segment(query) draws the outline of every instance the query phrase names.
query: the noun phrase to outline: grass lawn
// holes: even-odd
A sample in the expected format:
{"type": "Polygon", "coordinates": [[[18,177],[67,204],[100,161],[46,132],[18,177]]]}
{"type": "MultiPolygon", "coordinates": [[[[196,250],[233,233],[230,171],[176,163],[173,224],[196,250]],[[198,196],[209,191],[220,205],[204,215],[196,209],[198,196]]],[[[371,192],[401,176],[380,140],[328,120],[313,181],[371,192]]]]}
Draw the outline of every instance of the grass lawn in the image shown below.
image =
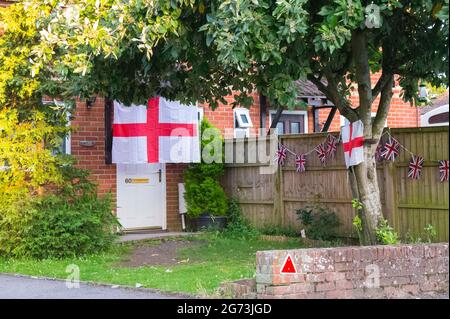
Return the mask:
{"type": "Polygon", "coordinates": [[[213,234],[206,234],[177,240],[183,240],[194,241],[199,243],[188,248],[180,249],[179,256],[184,262],[171,265],[158,266],[124,267],[118,264],[129,256],[135,245],[158,245],[161,241],[155,240],[137,243],[116,244],[110,252],[73,259],[53,260],[12,260],[0,259],[0,272],[9,273],[15,273],[64,279],[69,275],[65,272],[67,265],[74,264],[80,267],[80,281],[87,281],[134,286],[138,283],[147,288],[155,288],[164,291],[210,294],[223,282],[237,280],[243,278],[253,278],[255,274],[255,252],[261,250],[301,248],[303,246],[300,240],[294,239],[284,242],[265,241],[256,239],[250,240],[233,239],[217,236],[213,234]]]}

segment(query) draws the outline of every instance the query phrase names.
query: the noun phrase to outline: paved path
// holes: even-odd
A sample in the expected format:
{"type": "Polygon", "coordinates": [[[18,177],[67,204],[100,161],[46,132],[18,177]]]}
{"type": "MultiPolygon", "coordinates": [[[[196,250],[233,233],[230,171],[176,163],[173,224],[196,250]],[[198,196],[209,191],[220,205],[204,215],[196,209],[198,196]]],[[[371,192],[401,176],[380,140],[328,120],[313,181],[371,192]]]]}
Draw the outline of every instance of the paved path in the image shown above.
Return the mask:
{"type": "Polygon", "coordinates": [[[186,232],[151,232],[147,233],[143,233],[127,234],[123,235],[118,238],[117,242],[137,241],[141,240],[154,239],[168,237],[178,237],[194,235],[194,233],[186,232]]]}
{"type": "Polygon", "coordinates": [[[116,288],[111,288],[114,286],[108,286],[80,283],[80,288],[74,288],[70,289],[66,287],[66,282],[61,280],[41,279],[19,276],[0,274],[0,299],[172,299],[185,298],[180,295],[166,295],[159,292],[148,289],[116,288]]]}

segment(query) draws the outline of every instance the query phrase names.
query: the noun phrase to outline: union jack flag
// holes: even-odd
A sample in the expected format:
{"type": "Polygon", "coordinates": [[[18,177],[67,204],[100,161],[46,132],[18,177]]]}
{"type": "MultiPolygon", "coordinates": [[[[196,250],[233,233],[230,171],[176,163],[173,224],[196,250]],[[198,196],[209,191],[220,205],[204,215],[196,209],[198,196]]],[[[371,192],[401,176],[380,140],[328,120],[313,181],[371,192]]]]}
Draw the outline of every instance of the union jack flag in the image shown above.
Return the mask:
{"type": "Polygon", "coordinates": [[[332,135],[328,135],[327,137],[326,144],[326,154],[327,158],[334,158],[334,156],[337,150],[337,139],[336,137],[332,135]]]}
{"type": "Polygon", "coordinates": [[[399,146],[400,146],[399,142],[392,138],[389,138],[389,141],[384,145],[384,149],[381,155],[384,159],[394,161],[395,159],[399,154],[399,146]]]}
{"type": "Polygon", "coordinates": [[[284,162],[287,156],[287,150],[285,146],[281,145],[278,149],[276,153],[275,160],[279,165],[284,165],[284,162]]]}
{"type": "Polygon", "coordinates": [[[326,150],[323,144],[319,144],[315,149],[316,152],[320,161],[323,165],[325,165],[327,156],[326,150]]]}
{"type": "Polygon", "coordinates": [[[423,157],[413,155],[409,163],[408,177],[414,179],[419,179],[423,165],[424,161],[423,157]]]}
{"type": "Polygon", "coordinates": [[[299,172],[303,172],[305,171],[306,157],[305,155],[301,154],[296,156],[296,171],[299,172]]]}
{"type": "Polygon", "coordinates": [[[448,181],[449,181],[449,160],[440,160],[439,162],[440,180],[441,182],[448,181]]]}
{"type": "Polygon", "coordinates": [[[377,162],[381,162],[383,159],[382,153],[384,149],[384,148],[382,144],[378,144],[377,149],[376,147],[375,158],[377,162]]]}

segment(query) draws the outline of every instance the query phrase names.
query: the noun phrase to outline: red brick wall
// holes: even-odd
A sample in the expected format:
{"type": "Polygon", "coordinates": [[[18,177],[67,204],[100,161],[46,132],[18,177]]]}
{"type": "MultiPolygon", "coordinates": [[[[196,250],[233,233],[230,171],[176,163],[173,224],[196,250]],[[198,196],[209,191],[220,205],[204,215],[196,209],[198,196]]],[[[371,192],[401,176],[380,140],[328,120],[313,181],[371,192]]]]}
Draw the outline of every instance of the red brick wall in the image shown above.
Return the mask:
{"type": "MultiPolygon", "coordinates": [[[[230,129],[234,127],[234,122],[233,110],[231,104],[234,100],[233,96],[224,97],[229,104],[225,105],[221,104],[213,111],[208,105],[202,105],[204,112],[204,117],[209,120],[209,122],[218,128],[224,133],[226,128],[230,129]]],[[[253,104],[249,109],[250,116],[252,121],[255,128],[259,127],[259,96],[256,92],[253,96],[254,100],[253,104]]]]}
{"type": "Polygon", "coordinates": [[[173,231],[180,231],[182,227],[181,226],[181,218],[179,214],[179,204],[178,183],[183,183],[183,173],[188,164],[166,164],[166,189],[167,211],[167,229],[173,231]]]}
{"type": "Polygon", "coordinates": [[[344,298],[404,298],[417,296],[430,293],[448,293],[449,284],[448,243],[424,244],[385,246],[366,246],[327,248],[316,248],[308,249],[263,251],[257,252],[256,261],[256,278],[257,298],[329,299],[344,298]],[[298,273],[284,274],[280,272],[289,253],[298,273]]]}
{"type": "Polygon", "coordinates": [[[76,158],[78,162],[77,166],[90,171],[92,180],[98,184],[99,194],[104,194],[108,192],[112,192],[115,200],[116,184],[116,169],[115,165],[109,165],[105,164],[105,138],[104,115],[104,108],[105,102],[103,98],[98,97],[92,108],[88,109],[84,101],[77,101],[75,111],[71,125],[74,130],[71,136],[71,152],[76,158]],[[85,147],[80,145],[80,141],[92,141],[96,144],[92,147],[85,147]]]}

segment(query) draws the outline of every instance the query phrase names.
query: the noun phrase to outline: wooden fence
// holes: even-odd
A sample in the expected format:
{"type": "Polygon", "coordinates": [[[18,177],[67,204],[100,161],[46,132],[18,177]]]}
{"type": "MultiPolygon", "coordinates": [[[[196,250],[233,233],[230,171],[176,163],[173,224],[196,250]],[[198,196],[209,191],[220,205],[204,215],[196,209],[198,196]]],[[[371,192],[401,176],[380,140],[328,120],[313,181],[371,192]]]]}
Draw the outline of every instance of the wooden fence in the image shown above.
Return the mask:
{"type": "MultiPolygon", "coordinates": [[[[307,172],[297,173],[295,169],[295,157],[289,154],[285,165],[271,174],[260,174],[261,164],[227,164],[223,184],[228,194],[237,198],[242,208],[244,216],[253,224],[260,227],[271,225],[300,228],[301,224],[297,219],[296,210],[310,204],[317,203],[335,212],[342,223],[338,233],[344,237],[356,237],[351,221],[356,213],[352,206],[352,194],[349,186],[348,171],[345,166],[342,148],[339,144],[336,156],[323,167],[314,153],[307,157],[307,172]]],[[[411,155],[402,149],[400,155],[393,163],[384,161],[378,165],[378,178],[384,215],[395,229],[404,237],[408,234],[424,237],[424,227],[431,223],[437,230],[439,241],[449,241],[449,183],[439,181],[438,160],[449,159],[448,136],[448,127],[433,127],[431,128],[412,128],[390,129],[391,135],[412,152],[424,157],[424,166],[420,180],[412,180],[407,177],[408,165],[411,155]]],[[[297,154],[301,154],[314,148],[326,138],[326,133],[290,135],[281,136],[281,142],[297,154]]],[[[254,156],[255,149],[250,147],[248,141],[232,141],[234,149],[241,147],[245,152],[237,151],[238,156],[254,156]]]]}

